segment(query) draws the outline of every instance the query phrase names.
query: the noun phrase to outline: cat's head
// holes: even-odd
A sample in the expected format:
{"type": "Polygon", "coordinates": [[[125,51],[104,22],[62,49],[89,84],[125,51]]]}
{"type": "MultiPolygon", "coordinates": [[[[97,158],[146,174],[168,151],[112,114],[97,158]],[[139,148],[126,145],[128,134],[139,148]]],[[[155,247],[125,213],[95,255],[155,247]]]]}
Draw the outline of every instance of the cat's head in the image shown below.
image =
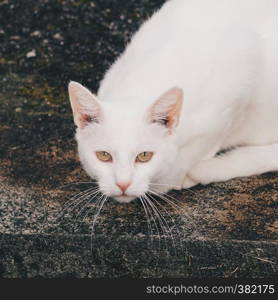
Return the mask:
{"type": "Polygon", "coordinates": [[[76,136],[81,163],[88,174],[96,180],[102,193],[121,202],[128,202],[148,192],[151,186],[156,190],[170,190],[169,186],[158,185],[162,178],[167,177],[172,170],[173,163],[177,155],[177,147],[175,141],[175,129],[178,123],[183,101],[182,89],[174,88],[166,92],[152,103],[146,107],[138,101],[134,102],[120,102],[116,101],[102,102],[86,88],[75,82],[70,82],[69,87],[69,94],[75,123],[77,127],[76,136]]]}

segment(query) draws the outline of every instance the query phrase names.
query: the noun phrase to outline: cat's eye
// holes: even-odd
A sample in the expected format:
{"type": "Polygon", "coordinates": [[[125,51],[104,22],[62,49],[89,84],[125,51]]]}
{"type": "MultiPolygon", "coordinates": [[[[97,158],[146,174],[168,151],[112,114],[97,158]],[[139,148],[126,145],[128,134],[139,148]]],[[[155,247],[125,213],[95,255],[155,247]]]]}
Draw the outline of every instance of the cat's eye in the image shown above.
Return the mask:
{"type": "Polygon", "coordinates": [[[108,152],[104,151],[97,151],[96,154],[97,158],[101,161],[106,162],[112,162],[112,157],[108,152]]]}
{"type": "Polygon", "coordinates": [[[148,162],[152,159],[153,155],[153,152],[143,152],[139,154],[138,154],[136,158],[136,162],[139,162],[144,163],[148,162]]]}

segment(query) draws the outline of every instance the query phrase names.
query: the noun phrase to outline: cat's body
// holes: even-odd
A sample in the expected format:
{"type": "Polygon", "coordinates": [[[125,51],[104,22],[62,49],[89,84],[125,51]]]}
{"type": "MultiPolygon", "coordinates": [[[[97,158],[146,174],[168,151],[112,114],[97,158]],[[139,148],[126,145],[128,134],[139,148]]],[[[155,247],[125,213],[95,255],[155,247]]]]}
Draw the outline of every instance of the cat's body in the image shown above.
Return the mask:
{"type": "Polygon", "coordinates": [[[147,21],[135,35],[123,54],[109,70],[101,83],[98,95],[99,102],[83,88],[75,83],[70,83],[70,94],[76,123],[78,127],[77,136],[81,161],[88,174],[97,179],[101,189],[104,193],[121,201],[127,202],[151,189],[157,192],[164,192],[174,188],[186,188],[198,183],[206,184],[210,182],[226,180],[231,178],[258,174],[278,169],[278,0],[170,0],[151,19],[147,21]],[[150,161],[141,164],[135,163],[136,155],[144,151],[154,153],[150,161]],[[109,163],[97,160],[92,153],[104,150],[114,158],[109,163]],[[228,147],[239,147],[221,157],[215,157],[216,153],[228,147]],[[125,189],[120,188],[123,182],[127,185],[125,189]],[[164,92],[174,87],[180,87],[172,90],[164,92]]]}

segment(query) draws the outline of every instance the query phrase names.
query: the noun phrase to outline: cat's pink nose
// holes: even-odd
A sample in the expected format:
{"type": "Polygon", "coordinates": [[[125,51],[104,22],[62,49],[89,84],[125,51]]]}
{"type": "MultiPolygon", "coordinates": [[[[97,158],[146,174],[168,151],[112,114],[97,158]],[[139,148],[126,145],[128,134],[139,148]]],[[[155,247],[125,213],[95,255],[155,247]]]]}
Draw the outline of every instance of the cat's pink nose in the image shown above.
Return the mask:
{"type": "Polygon", "coordinates": [[[123,193],[125,193],[125,192],[130,185],[130,182],[120,182],[115,184],[120,188],[123,193]]]}

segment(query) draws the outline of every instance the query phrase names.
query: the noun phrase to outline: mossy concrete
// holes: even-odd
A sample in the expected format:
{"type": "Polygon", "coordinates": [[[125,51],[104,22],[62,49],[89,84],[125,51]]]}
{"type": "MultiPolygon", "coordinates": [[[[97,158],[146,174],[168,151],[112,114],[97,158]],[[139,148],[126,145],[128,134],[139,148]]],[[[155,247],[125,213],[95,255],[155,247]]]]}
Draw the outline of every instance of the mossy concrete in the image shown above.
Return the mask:
{"type": "Polygon", "coordinates": [[[148,241],[146,237],[140,237],[124,235],[117,239],[107,239],[106,235],[92,238],[91,236],[81,235],[1,235],[0,239],[2,246],[0,252],[3,261],[0,266],[0,276],[9,278],[18,277],[26,278],[41,277],[108,278],[130,277],[134,278],[187,277],[193,277],[206,278],[211,277],[228,278],[235,277],[246,278],[255,277],[260,278],[277,276],[276,269],[278,252],[277,243],[271,242],[266,243],[245,241],[193,240],[183,241],[185,248],[178,255],[164,252],[155,251],[146,247],[148,241]],[[276,257],[274,261],[270,260],[276,257]]]}

